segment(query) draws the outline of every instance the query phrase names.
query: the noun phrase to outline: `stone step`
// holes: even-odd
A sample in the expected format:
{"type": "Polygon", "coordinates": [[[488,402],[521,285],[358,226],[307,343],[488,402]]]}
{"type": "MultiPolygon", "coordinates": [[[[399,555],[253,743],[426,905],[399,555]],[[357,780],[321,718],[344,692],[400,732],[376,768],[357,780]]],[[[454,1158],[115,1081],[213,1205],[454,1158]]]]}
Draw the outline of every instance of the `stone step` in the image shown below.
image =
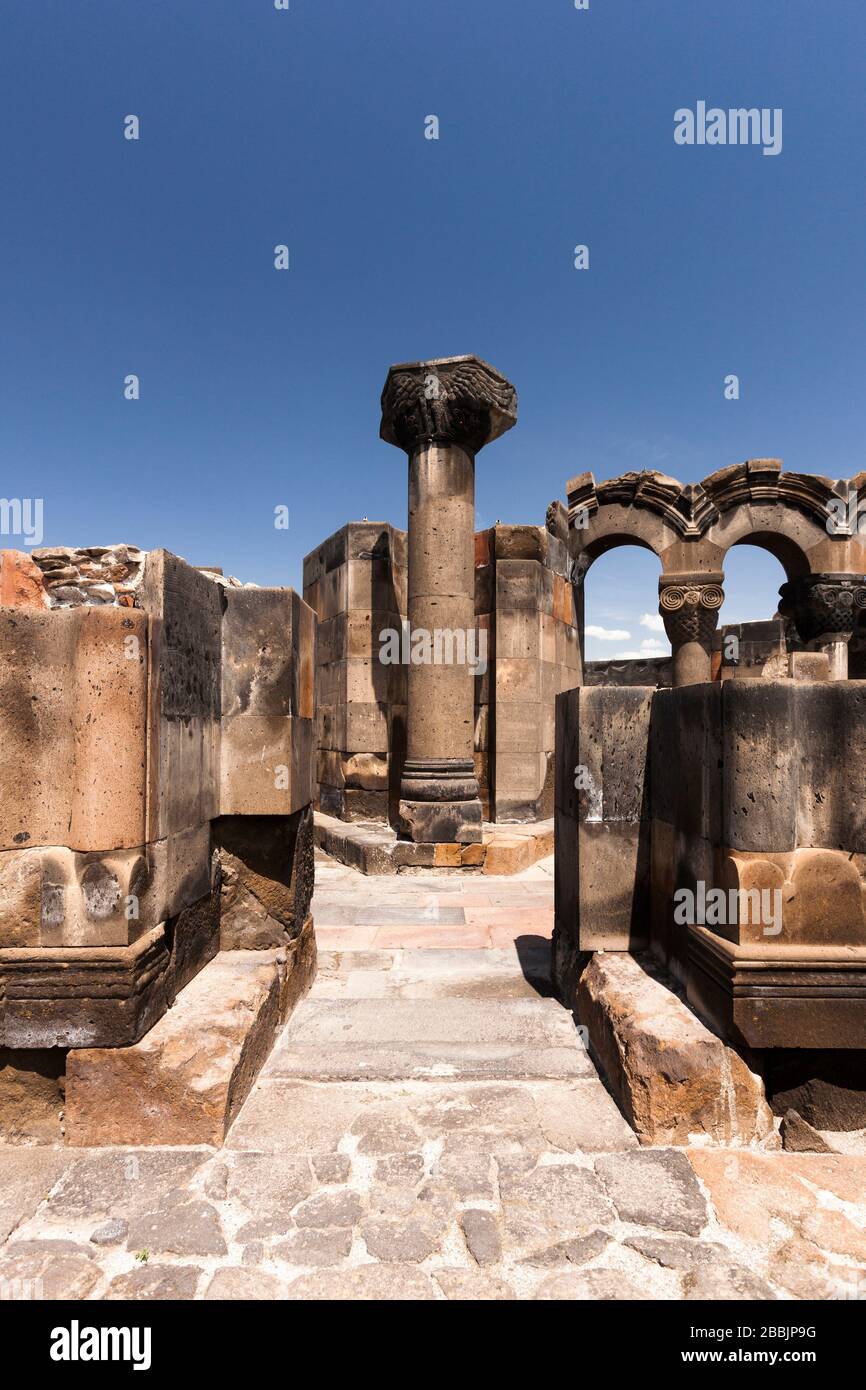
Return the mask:
{"type": "Polygon", "coordinates": [[[441,1077],[468,1079],[573,1078],[595,1075],[571,1016],[552,998],[479,998],[477,993],[467,997],[443,995],[433,998],[308,998],[284,1032],[267,1065],[266,1076],[334,1080],[371,1079],[393,1080],[441,1077]]]}
{"type": "Polygon", "coordinates": [[[430,1079],[472,1081],[494,1080],[501,1081],[543,1079],[556,1080],[595,1077],[595,1070],[588,1056],[581,1047],[497,1042],[458,1043],[427,1041],[408,1044],[379,1042],[365,1044],[361,1052],[356,1044],[332,1044],[297,1048],[281,1047],[272,1054],[263,1075],[267,1078],[291,1078],[321,1082],[348,1081],[379,1081],[388,1082],[421,1081],[430,1079]]]}
{"type": "Polygon", "coordinates": [[[513,950],[474,949],[407,949],[359,951],[324,951],[319,954],[319,972],[312,997],[316,999],[369,999],[391,997],[410,999],[472,998],[482,1000],[549,997],[552,993],[549,942],[539,939],[538,946],[523,952],[519,961],[513,950]]]}
{"type": "Polygon", "coordinates": [[[281,1027],[298,998],[308,989],[315,969],[315,942],[310,918],[301,937],[287,951],[222,951],[189,983],[166,1013],[138,1044],[124,1048],[73,1049],[68,1054],[66,1086],[66,1142],[75,1146],[211,1144],[219,1146],[254,1084],[281,1027]]]}

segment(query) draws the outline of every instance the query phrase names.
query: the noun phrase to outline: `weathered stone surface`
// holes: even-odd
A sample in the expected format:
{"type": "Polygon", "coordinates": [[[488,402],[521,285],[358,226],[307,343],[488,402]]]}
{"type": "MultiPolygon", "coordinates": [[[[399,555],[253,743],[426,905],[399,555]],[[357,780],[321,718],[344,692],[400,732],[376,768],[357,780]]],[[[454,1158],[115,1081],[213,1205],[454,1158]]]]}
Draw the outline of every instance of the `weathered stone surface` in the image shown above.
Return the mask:
{"type": "Polygon", "coordinates": [[[549,1301],[554,1300],[576,1301],[581,1300],[626,1301],[654,1300],[659,1295],[623,1275],[619,1270],[597,1268],[584,1271],[571,1271],[551,1276],[542,1283],[535,1296],[537,1300],[549,1301]]]}
{"type": "MultiPolygon", "coordinates": [[[[799,1228],[819,1208],[850,1204],[862,1207],[866,1202],[866,1170],[861,1159],[840,1155],[732,1152],[695,1149],[689,1152],[688,1159],[707,1190],[720,1222],[743,1240],[764,1251],[779,1242],[773,1234],[779,1222],[781,1229],[799,1228]]],[[[818,1234],[817,1228],[810,1228],[813,1237],[818,1234]]]]}
{"type": "Polygon", "coordinates": [[[108,1300],[154,1301],[159,1300],[190,1300],[194,1298],[201,1275],[200,1269],[194,1266],[149,1264],[144,1263],[112,1280],[104,1296],[108,1300]]]}
{"type": "Polygon", "coordinates": [[[154,1209],[167,1194],[192,1178],[205,1162],[207,1155],[199,1150],[175,1149],[163,1152],[144,1149],[111,1151],[75,1158],[64,1155],[63,1174],[52,1193],[50,1209],[52,1218],[62,1221],[92,1220],[100,1218],[131,1218],[154,1209]]]}
{"type": "Polygon", "coordinates": [[[44,1143],[61,1141],[62,1135],[61,1118],[64,1102],[65,1070],[65,1052],[61,1049],[25,1050],[0,1048],[0,1142],[36,1141],[44,1143]]]}
{"type": "Polygon", "coordinates": [[[582,1265],[593,1259],[604,1251],[611,1242],[612,1237],[598,1229],[586,1236],[566,1240],[537,1251],[526,1258],[526,1263],[533,1266],[561,1265],[567,1263],[582,1265]]]}
{"type": "Polygon", "coordinates": [[[283,1017],[284,970],[272,952],[222,952],[204,969],[180,996],[176,1005],[134,1048],[76,1050],[70,1055],[67,1073],[67,1132],[69,1141],[80,1145],[117,1144],[221,1143],[271,1049],[283,1017]]]}
{"type": "Polygon", "coordinates": [[[17,1255],[11,1254],[0,1258],[0,1286],[15,1291],[18,1297],[44,1300],[75,1300],[89,1298],[101,1280],[101,1270],[87,1255],[55,1248],[55,1241],[32,1242],[30,1248],[17,1255]]]}
{"type": "Polygon", "coordinates": [[[121,1218],[113,1218],[95,1229],[91,1235],[90,1239],[93,1244],[102,1247],[108,1247],[122,1244],[127,1238],[129,1229],[127,1221],[121,1218]]]}
{"type": "Polygon", "coordinates": [[[232,1267],[217,1270],[207,1287],[204,1296],[206,1300],[276,1300],[285,1297],[284,1285],[275,1276],[266,1272],[247,1268],[232,1267]]]}
{"type": "Polygon", "coordinates": [[[523,1258],[562,1240],[587,1236],[600,1225],[615,1220],[615,1211],[595,1173],[583,1167],[570,1164],[541,1164],[529,1171],[504,1171],[500,1164],[500,1187],[504,1224],[504,1248],[507,1256],[523,1258]]]}
{"type": "Polygon", "coordinates": [[[734,1264],[709,1264],[686,1274],[684,1280],[684,1297],[689,1300],[709,1302],[726,1301],[772,1300],[779,1297],[767,1282],[750,1271],[734,1264]]]}
{"type": "Polygon", "coordinates": [[[327,1184],[335,1184],[345,1182],[349,1175],[351,1163],[347,1154],[326,1154],[312,1157],[313,1166],[317,1179],[321,1182],[327,1184]]]}
{"type": "Polygon", "coordinates": [[[614,1155],[604,1155],[596,1159],[595,1166],[622,1220],[637,1224],[698,1235],[708,1220],[706,1203],[686,1155],[676,1150],[645,1151],[614,1155]]]}
{"type": "Polygon", "coordinates": [[[514,1301],[517,1296],[509,1284],[503,1279],[475,1270],[458,1268],[436,1269],[434,1276],[436,1282],[450,1301],[514,1301]]]}
{"type": "Polygon", "coordinates": [[[488,1210],[470,1208],[463,1211],[460,1219],[467,1245],[471,1254],[479,1265],[495,1264],[501,1260],[502,1244],[498,1223],[494,1214],[488,1210]]]}
{"type": "Polygon", "coordinates": [[[329,1225],[325,1227],[306,1227],[295,1232],[286,1240],[275,1246],[273,1252],[274,1257],[298,1266],[329,1267],[340,1263],[351,1251],[353,1234],[351,1229],[329,1225]]]}
{"type": "Polygon", "coordinates": [[[780,1128],[783,1149],[790,1152],[807,1152],[830,1153],[834,1150],[823,1138],[819,1132],[810,1125],[795,1110],[788,1110],[783,1117],[780,1128]]]}
{"type": "Polygon", "coordinates": [[[70,1163],[69,1157],[54,1150],[3,1146],[0,1149],[0,1244],[25,1220],[34,1213],[41,1202],[45,1200],[70,1163]]]}
{"type": "Polygon", "coordinates": [[[589,1031],[590,1045],[631,1124],[644,1143],[685,1145],[701,1133],[720,1143],[747,1144],[767,1136],[773,1124],[760,1081],[733,1050],[722,1044],[670,989],[646,972],[641,963],[622,952],[595,955],[581,976],[576,1004],[580,1021],[589,1031]]]}
{"type": "Polygon", "coordinates": [[[325,1193],[313,1196],[299,1206],[294,1214],[296,1226],[318,1228],[340,1226],[352,1226],[360,1220],[363,1214],[363,1203],[359,1194],[350,1190],[333,1194],[325,1193]]]}
{"type": "Polygon", "coordinates": [[[135,1253],[145,1250],[162,1254],[216,1256],[227,1254],[227,1249],[216,1208],[207,1202],[184,1200],[184,1193],[180,1190],[168,1194],[154,1211],[134,1217],[130,1223],[126,1248],[135,1253]]]}
{"type": "Polygon", "coordinates": [[[647,1235],[627,1237],[624,1244],[649,1259],[664,1267],[685,1272],[693,1272],[709,1264],[728,1264],[730,1260],[729,1252],[722,1246],[707,1240],[700,1240],[683,1237],[667,1237],[663,1238],[647,1235]]]}
{"type": "Polygon", "coordinates": [[[436,1298],[436,1289],[430,1277],[412,1265],[371,1263],[348,1269],[329,1270],[303,1276],[295,1280],[289,1286],[285,1297],[291,1300],[314,1301],[428,1301],[436,1298]]]}
{"type": "Polygon", "coordinates": [[[43,582],[42,572],[31,556],[24,552],[13,550],[0,550],[0,606],[14,608],[34,608],[41,609],[49,606],[49,601],[43,582]]]}
{"type": "Polygon", "coordinates": [[[390,1155],[377,1161],[375,1171],[376,1181],[387,1186],[417,1185],[424,1176],[425,1166],[424,1155],[420,1153],[409,1152],[390,1155]]]}
{"type": "Polygon", "coordinates": [[[570,1152],[592,1153],[636,1148],[638,1143],[634,1133],[609,1094],[593,1077],[554,1087],[538,1084],[533,1086],[533,1094],[543,1135],[551,1147],[570,1152]]]}
{"type": "Polygon", "coordinates": [[[312,1087],[303,1082],[275,1079],[268,1072],[248,1100],[227,1138],[226,1148],[295,1156],[336,1151],[338,1144],[369,1097],[360,1087],[333,1085],[324,1088],[312,1087]],[[292,1126],[285,1125],[286,1113],[292,1113],[292,1126]]]}
{"type": "Polygon", "coordinates": [[[359,1230],[369,1254],[385,1263],[420,1263],[435,1251],[438,1245],[438,1232],[425,1221],[406,1217],[397,1220],[373,1219],[365,1221],[359,1230]]]}
{"type": "Polygon", "coordinates": [[[86,607],[62,612],[0,608],[0,682],[0,780],[5,792],[0,813],[0,847],[64,846],[83,851],[138,847],[146,841],[146,760],[143,755],[147,717],[148,628],[146,615],[127,609],[86,607]],[[132,636],[140,646],[139,660],[127,660],[124,639],[132,636]]]}

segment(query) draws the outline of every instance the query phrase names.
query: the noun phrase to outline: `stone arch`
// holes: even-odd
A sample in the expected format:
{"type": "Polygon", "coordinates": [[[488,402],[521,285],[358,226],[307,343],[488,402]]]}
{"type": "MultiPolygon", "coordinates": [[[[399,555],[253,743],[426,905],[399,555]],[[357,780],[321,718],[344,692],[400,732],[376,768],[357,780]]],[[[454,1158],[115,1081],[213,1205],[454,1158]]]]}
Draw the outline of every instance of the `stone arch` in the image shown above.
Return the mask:
{"type": "MultiPolygon", "coordinates": [[[[859,532],[858,511],[861,495],[866,501],[866,473],[838,483],[817,475],[782,472],[780,460],[754,459],[719,470],[696,484],[685,484],[655,471],[630,472],[599,483],[587,472],[567,483],[569,542],[577,610],[582,633],[582,578],[598,555],[620,544],[633,543],[653,550],[661,562],[660,593],[665,626],[673,646],[676,684],[709,679],[709,642],[721,602],[725,556],[734,544],[750,544],[765,548],[779,560],[787,576],[785,601],[792,613],[835,604],[839,611],[826,620],[838,624],[847,593],[836,599],[844,587],[859,604],[866,572],[866,543],[859,532]]],[[[818,619],[809,613],[807,625],[813,628],[818,619]]]]}

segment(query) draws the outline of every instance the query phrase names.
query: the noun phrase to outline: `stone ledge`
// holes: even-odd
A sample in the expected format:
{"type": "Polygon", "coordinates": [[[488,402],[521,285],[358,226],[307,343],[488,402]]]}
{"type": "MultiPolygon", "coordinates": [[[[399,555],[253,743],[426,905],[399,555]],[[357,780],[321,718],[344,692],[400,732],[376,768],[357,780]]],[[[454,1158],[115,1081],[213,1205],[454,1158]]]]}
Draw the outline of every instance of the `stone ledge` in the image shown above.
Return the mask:
{"type": "Polygon", "coordinates": [[[721,1030],[748,1048],[765,1049],[790,1046],[794,1037],[798,1048],[861,1049],[866,1046],[866,945],[809,944],[780,945],[776,942],[729,942],[704,926],[688,926],[689,1000],[721,1030]]]}
{"type": "Polygon", "coordinates": [[[312,983],[315,972],[315,941],[312,918],[308,918],[300,937],[284,951],[225,951],[216,956],[181,993],[175,1004],[139,1043],[129,1047],[74,1049],[68,1053],[66,1088],[66,1142],[75,1146],[211,1144],[219,1148],[274,1044],[278,1031],[312,983]]]}
{"type": "Polygon", "coordinates": [[[485,824],[481,844],[416,843],[399,839],[391,826],[372,822],[349,822],[315,811],[316,845],[338,861],[356,868],[368,875],[394,874],[414,871],[457,870],[495,875],[507,875],[517,873],[553,852],[554,823],[552,819],[524,824],[485,824]]]}
{"type": "Polygon", "coordinates": [[[714,1035],[671,989],[647,972],[636,958],[625,952],[596,953],[581,975],[577,989],[577,1016],[588,1032],[590,1047],[623,1111],[643,1144],[684,1146],[709,1141],[730,1146],[756,1144],[773,1133],[773,1122],[760,1078],[753,1074],[739,1055],[714,1035]]]}

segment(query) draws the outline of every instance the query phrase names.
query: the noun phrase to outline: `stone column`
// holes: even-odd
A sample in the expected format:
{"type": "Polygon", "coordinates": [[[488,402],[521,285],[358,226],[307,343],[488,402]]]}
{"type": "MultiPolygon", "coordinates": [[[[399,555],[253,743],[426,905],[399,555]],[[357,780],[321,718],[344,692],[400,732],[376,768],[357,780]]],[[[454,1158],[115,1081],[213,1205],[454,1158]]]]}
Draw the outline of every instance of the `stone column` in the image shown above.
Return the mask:
{"type": "Polygon", "coordinates": [[[406,761],[401,786],[400,815],[402,828],[417,842],[481,842],[481,806],[474,766],[474,696],[475,612],[474,589],[474,455],[516,423],[516,395],[513,387],[494,369],[476,357],[466,356],[397,365],[390,369],[382,396],[381,438],[405,450],[409,459],[408,588],[409,654],[406,761]]]}
{"type": "Polygon", "coordinates": [[[803,576],[781,585],[779,611],[784,617],[792,619],[800,638],[810,650],[826,651],[830,660],[830,678],[836,680],[846,680],[848,675],[848,643],[860,616],[860,612],[866,605],[866,575],[852,574],[818,573],[803,576]]]}
{"type": "Polygon", "coordinates": [[[711,644],[724,598],[722,573],[665,575],[659,580],[660,598],[659,605],[666,632],[672,645],[674,687],[711,681],[711,644]]]}

